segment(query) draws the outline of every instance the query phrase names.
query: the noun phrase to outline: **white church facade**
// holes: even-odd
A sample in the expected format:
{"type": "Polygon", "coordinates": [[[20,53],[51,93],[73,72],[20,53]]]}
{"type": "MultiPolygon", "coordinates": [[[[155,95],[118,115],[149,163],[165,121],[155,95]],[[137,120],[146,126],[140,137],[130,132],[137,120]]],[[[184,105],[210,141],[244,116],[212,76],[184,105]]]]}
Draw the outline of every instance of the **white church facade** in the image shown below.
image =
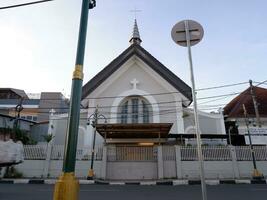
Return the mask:
{"type": "MultiPolygon", "coordinates": [[[[144,145],[175,144],[185,144],[195,140],[194,121],[192,109],[188,108],[192,102],[192,97],[191,88],[183,81],[155,58],[140,45],[142,41],[140,37],[136,21],[135,22],[133,32],[130,42],[130,46],[87,83],[83,86],[82,93],[82,104],[80,124],[78,139],[78,147],[92,146],[94,129],[92,125],[92,119],[97,108],[98,118],[96,126],[96,145],[110,144],[115,145],[129,145],[133,146],[144,145]]],[[[220,139],[216,135],[224,137],[225,131],[223,115],[220,113],[215,114],[199,112],[201,134],[206,136],[204,141],[218,143],[225,143],[226,140],[220,139]]],[[[54,127],[51,131],[55,135],[54,144],[64,144],[66,131],[67,119],[67,114],[62,115],[55,115],[51,117],[50,122],[54,127]]]]}

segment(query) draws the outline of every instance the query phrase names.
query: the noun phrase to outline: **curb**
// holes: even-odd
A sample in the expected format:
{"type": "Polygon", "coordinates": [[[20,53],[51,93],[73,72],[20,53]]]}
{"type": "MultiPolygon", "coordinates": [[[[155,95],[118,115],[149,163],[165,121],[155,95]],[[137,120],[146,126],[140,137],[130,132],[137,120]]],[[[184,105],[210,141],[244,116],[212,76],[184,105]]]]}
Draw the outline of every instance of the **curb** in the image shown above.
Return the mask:
{"type": "MultiPolygon", "coordinates": [[[[79,180],[79,184],[84,185],[137,185],[147,186],[154,185],[164,185],[168,186],[173,185],[171,186],[188,185],[200,185],[202,181],[198,180],[175,180],[163,181],[165,180],[157,181],[129,181],[125,182],[119,181],[114,181],[92,180],[85,180],[81,179],[83,180],[79,180]]],[[[229,180],[225,179],[226,180],[207,180],[205,181],[207,185],[211,185],[236,184],[267,184],[267,180],[264,179],[260,180],[256,180],[244,179],[240,180],[230,179],[229,180]]],[[[0,179],[0,184],[55,184],[56,180],[57,179],[0,179]]]]}

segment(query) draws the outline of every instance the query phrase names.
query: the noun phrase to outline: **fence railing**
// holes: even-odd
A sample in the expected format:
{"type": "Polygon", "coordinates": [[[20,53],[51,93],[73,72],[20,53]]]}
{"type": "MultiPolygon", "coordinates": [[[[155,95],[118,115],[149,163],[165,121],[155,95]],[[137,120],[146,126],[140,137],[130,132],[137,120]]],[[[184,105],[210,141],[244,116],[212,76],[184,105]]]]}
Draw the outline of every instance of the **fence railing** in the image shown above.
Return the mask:
{"type": "MultiPolygon", "coordinates": [[[[235,148],[237,160],[240,161],[251,161],[252,159],[252,155],[251,150],[249,146],[236,146],[235,148]]],[[[267,147],[265,146],[255,146],[253,147],[255,158],[255,159],[259,161],[263,161],[267,160],[267,147]]]]}
{"type": "Polygon", "coordinates": [[[24,145],[24,159],[27,160],[45,160],[47,155],[47,145],[24,145]]]}
{"type": "MultiPolygon", "coordinates": [[[[226,146],[204,146],[203,145],[202,150],[203,159],[207,161],[213,161],[228,160],[232,160],[230,148],[226,146]]],[[[190,147],[182,146],[181,149],[181,160],[188,161],[198,160],[197,149],[197,147],[190,147]]]]}
{"type": "MultiPolygon", "coordinates": [[[[157,161],[158,157],[158,150],[157,146],[151,147],[153,146],[107,146],[107,161],[157,161]]],[[[233,147],[225,146],[203,146],[202,151],[204,160],[209,161],[227,161],[232,159],[231,148],[235,152],[237,161],[251,161],[252,157],[251,150],[249,146],[237,146],[233,147]]],[[[44,160],[50,157],[51,160],[63,160],[64,152],[64,145],[52,145],[51,156],[47,156],[48,149],[48,145],[24,145],[24,160],[44,160]]],[[[192,146],[180,146],[180,155],[182,161],[193,161],[198,160],[197,148],[192,146]]],[[[162,146],[162,156],[164,161],[176,161],[176,153],[175,146],[166,146],[162,146]]],[[[267,146],[254,146],[255,158],[258,161],[267,161],[267,146]]],[[[78,148],[76,154],[76,160],[90,160],[92,150],[88,146],[83,148],[78,148]]],[[[103,154],[103,147],[95,147],[95,160],[102,160],[103,154]]]]}
{"type": "Polygon", "coordinates": [[[107,150],[107,160],[110,161],[156,161],[157,159],[157,147],[153,147],[135,146],[109,146],[107,150]]]}
{"type": "Polygon", "coordinates": [[[176,160],[175,146],[163,146],[162,148],[163,156],[163,160],[166,161],[172,161],[176,160]]]}
{"type": "MultiPolygon", "coordinates": [[[[45,160],[47,157],[47,151],[48,145],[24,145],[24,159],[27,160],[45,160]]],[[[52,148],[50,160],[63,160],[64,152],[64,145],[54,145],[50,148],[52,148]]],[[[86,148],[78,148],[76,152],[76,160],[90,160],[91,158],[92,149],[88,147],[84,147],[86,148]]],[[[101,147],[96,147],[95,150],[95,154],[94,159],[97,160],[102,160],[103,152],[103,148],[101,147]]]]}

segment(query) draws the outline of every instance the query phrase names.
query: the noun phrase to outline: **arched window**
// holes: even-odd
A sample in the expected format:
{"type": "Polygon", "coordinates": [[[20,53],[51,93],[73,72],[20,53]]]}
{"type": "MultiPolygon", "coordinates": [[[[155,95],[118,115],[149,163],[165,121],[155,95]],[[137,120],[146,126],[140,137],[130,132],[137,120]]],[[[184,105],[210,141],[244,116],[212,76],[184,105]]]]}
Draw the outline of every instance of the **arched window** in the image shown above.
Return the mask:
{"type": "Polygon", "coordinates": [[[129,96],[123,100],[119,107],[120,119],[120,123],[125,123],[123,124],[130,123],[150,123],[152,120],[152,108],[150,103],[144,98],[140,96],[129,96]]]}

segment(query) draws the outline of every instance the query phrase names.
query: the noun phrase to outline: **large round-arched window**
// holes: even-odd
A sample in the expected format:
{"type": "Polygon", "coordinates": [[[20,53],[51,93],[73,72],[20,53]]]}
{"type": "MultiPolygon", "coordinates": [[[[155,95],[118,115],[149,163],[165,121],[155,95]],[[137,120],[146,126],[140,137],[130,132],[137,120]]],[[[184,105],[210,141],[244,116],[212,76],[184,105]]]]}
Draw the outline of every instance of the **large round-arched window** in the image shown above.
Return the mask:
{"type": "Polygon", "coordinates": [[[129,96],[123,100],[119,107],[119,116],[120,123],[125,123],[123,124],[130,123],[150,123],[152,119],[152,108],[150,103],[144,98],[140,96],[129,96]]]}

